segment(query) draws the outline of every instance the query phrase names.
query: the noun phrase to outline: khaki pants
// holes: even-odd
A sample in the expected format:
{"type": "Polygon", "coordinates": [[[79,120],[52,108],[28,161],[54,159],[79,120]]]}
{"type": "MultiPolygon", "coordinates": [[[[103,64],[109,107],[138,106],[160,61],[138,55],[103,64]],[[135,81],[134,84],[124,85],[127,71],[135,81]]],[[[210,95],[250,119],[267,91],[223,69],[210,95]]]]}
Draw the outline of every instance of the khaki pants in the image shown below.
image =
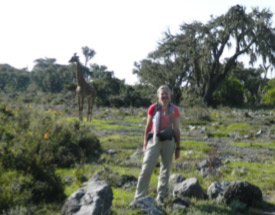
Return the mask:
{"type": "Polygon", "coordinates": [[[158,184],[157,191],[158,195],[157,198],[165,198],[168,194],[168,185],[170,173],[170,170],[176,145],[174,140],[159,141],[157,137],[157,140],[155,144],[152,137],[148,142],[147,148],[144,155],[142,167],[138,180],[137,187],[135,195],[135,199],[148,195],[148,190],[151,176],[156,165],[158,160],[159,154],[161,157],[160,172],[158,180],[158,184]]]}

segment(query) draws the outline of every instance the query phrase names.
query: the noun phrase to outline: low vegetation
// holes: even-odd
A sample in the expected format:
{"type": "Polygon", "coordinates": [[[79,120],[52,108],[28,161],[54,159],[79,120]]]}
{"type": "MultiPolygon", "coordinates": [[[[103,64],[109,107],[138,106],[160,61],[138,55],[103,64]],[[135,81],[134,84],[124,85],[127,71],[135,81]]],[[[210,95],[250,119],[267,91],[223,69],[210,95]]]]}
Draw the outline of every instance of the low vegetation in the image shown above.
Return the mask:
{"type": "MultiPolygon", "coordinates": [[[[137,178],[139,174],[142,153],[136,162],[131,161],[132,155],[141,151],[143,140],[143,133],[146,109],[95,109],[93,122],[78,123],[77,116],[59,113],[62,111],[47,110],[43,111],[28,105],[17,109],[7,104],[0,107],[0,133],[1,137],[0,152],[0,209],[3,215],[24,214],[60,214],[65,198],[82,186],[84,182],[99,173],[112,187],[114,196],[112,208],[114,214],[139,214],[137,210],[130,209],[129,205],[134,196],[135,186],[131,186],[125,189],[118,182],[126,175],[131,175],[137,178]]],[[[269,111],[260,110],[248,112],[251,117],[247,118],[247,110],[208,109],[197,107],[192,109],[182,108],[182,120],[180,124],[182,132],[182,144],[181,158],[173,162],[172,173],[180,174],[187,178],[196,177],[205,191],[210,184],[215,181],[224,181],[245,180],[260,187],[263,193],[265,201],[275,205],[275,197],[274,168],[275,160],[274,153],[275,143],[272,139],[275,126],[271,121],[273,116],[269,111]],[[223,164],[219,175],[203,177],[197,169],[198,162],[208,158],[220,158],[223,164]],[[259,124],[258,115],[260,115],[262,122],[269,122],[269,124],[259,124]],[[195,110],[197,114],[192,116],[187,114],[195,110]],[[261,135],[256,135],[259,129],[263,130],[261,135]],[[220,131],[224,135],[217,135],[220,131]],[[182,167],[183,162],[188,165],[182,167]]],[[[239,205],[227,206],[222,203],[218,204],[210,200],[200,201],[191,198],[191,205],[181,214],[219,214],[224,215],[237,214],[233,207],[242,207],[239,205]]],[[[155,197],[159,170],[156,168],[151,179],[150,196],[155,197]]],[[[253,208],[243,214],[261,214],[253,208]]],[[[169,206],[166,211],[170,214],[176,214],[169,206]]]]}

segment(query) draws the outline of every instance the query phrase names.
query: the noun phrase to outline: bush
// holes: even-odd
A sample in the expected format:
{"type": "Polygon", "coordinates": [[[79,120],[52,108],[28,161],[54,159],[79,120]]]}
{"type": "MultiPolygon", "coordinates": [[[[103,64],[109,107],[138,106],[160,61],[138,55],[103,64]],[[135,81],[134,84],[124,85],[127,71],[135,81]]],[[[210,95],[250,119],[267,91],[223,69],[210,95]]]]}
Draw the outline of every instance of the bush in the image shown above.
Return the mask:
{"type": "Polygon", "coordinates": [[[274,106],[275,104],[275,88],[271,89],[267,90],[267,91],[264,95],[262,99],[262,103],[263,105],[274,106]]]}
{"type": "Polygon", "coordinates": [[[81,162],[89,162],[98,160],[102,150],[98,138],[86,128],[81,127],[79,123],[69,123],[65,121],[59,116],[53,113],[45,112],[29,109],[13,109],[6,106],[0,108],[0,174],[2,170],[0,178],[1,185],[0,196],[0,209],[7,209],[19,204],[29,203],[52,202],[61,201],[65,198],[64,187],[60,179],[55,173],[56,167],[69,167],[81,162]],[[13,172],[9,181],[3,177],[9,172],[13,172]],[[10,195],[3,195],[6,193],[10,193],[10,195]]]}
{"type": "Polygon", "coordinates": [[[244,103],[244,85],[238,79],[231,77],[228,78],[228,79],[224,81],[218,89],[214,92],[213,96],[214,104],[215,106],[220,105],[238,107],[242,106],[244,103]]]}

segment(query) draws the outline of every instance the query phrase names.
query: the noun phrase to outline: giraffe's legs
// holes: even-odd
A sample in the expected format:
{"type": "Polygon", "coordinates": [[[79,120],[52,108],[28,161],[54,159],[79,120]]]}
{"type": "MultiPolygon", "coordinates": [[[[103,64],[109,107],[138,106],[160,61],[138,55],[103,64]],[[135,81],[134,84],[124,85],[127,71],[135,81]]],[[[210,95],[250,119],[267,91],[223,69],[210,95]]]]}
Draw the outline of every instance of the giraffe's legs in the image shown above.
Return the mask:
{"type": "Polygon", "coordinates": [[[87,121],[91,121],[92,117],[92,113],[94,101],[95,100],[91,97],[89,97],[88,100],[88,106],[87,117],[87,121]]]}
{"type": "Polygon", "coordinates": [[[78,97],[79,113],[79,120],[82,121],[83,121],[83,105],[84,101],[82,96],[79,94],[78,97]]]}

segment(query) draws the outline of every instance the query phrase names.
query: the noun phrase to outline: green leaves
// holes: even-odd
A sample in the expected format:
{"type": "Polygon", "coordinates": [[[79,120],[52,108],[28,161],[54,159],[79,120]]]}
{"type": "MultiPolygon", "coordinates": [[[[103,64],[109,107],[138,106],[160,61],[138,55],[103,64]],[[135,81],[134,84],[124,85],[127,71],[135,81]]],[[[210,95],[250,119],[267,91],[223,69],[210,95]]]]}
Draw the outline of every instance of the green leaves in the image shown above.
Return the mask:
{"type": "MultiPolygon", "coordinates": [[[[265,9],[261,11],[256,8],[251,12],[247,13],[245,8],[239,5],[230,8],[228,12],[216,18],[212,18],[208,23],[204,24],[195,21],[190,24],[183,24],[180,28],[182,32],[174,36],[170,32],[166,32],[165,37],[159,44],[157,50],[149,54],[147,59],[142,60],[138,65],[137,63],[135,72],[143,83],[150,84],[156,88],[162,84],[167,84],[173,91],[186,89],[190,89],[191,92],[203,98],[204,102],[209,105],[213,105],[213,93],[232,72],[236,66],[239,56],[246,55],[250,58],[251,65],[259,59],[263,59],[264,64],[275,65],[274,53],[275,47],[275,42],[271,19],[272,15],[270,11],[265,9]]],[[[181,97],[180,92],[175,99],[177,103],[181,97]]]]}

